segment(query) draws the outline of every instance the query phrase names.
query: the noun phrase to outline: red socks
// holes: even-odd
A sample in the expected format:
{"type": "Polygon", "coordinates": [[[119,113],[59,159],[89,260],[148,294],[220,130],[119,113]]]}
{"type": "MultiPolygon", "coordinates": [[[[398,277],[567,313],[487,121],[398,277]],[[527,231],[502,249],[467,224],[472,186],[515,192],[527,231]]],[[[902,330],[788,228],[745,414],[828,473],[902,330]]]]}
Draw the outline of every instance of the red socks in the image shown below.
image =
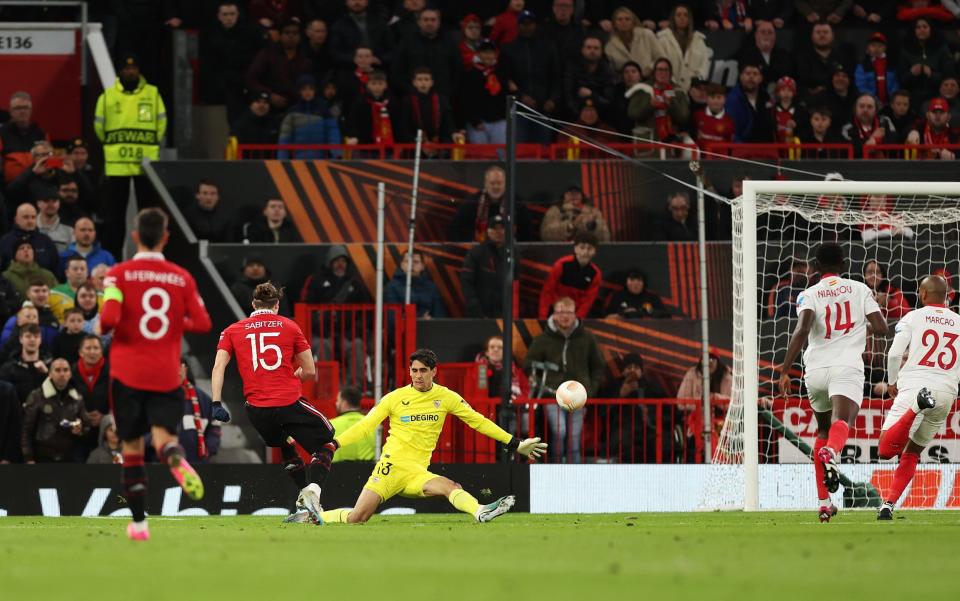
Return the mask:
{"type": "Polygon", "coordinates": [[[845,421],[837,420],[831,426],[828,439],[826,445],[832,449],[838,458],[847,440],[849,433],[849,426],[845,421]]]}
{"type": "Polygon", "coordinates": [[[881,459],[889,459],[895,457],[902,451],[906,444],[911,429],[917,415],[913,409],[908,409],[904,415],[891,427],[881,435],[878,451],[881,459]]]}
{"type": "Polygon", "coordinates": [[[919,459],[919,455],[915,453],[902,453],[899,464],[895,472],[891,489],[885,497],[885,501],[895,504],[901,496],[908,485],[914,477],[919,459]]]}
{"type": "Polygon", "coordinates": [[[824,467],[817,457],[817,452],[827,444],[827,439],[817,437],[815,441],[813,452],[813,459],[818,497],[818,500],[830,499],[829,493],[824,483],[824,467]]]}

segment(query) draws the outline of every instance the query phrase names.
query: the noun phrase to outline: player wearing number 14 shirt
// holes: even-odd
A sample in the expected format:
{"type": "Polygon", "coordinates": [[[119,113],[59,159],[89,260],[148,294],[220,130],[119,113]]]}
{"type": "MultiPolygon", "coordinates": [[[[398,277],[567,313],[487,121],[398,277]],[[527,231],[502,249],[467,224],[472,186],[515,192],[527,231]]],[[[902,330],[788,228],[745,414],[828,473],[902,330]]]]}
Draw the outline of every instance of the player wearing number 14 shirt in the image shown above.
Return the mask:
{"type": "Polygon", "coordinates": [[[139,250],[134,257],[111,268],[105,279],[104,303],[100,323],[101,333],[113,332],[110,354],[111,371],[110,400],[118,435],[122,442],[124,493],[133,518],[126,531],[132,540],[147,540],[149,536],[145,518],[146,479],[144,468],[144,435],[150,432],[155,451],[169,466],[171,473],[189,497],[195,500],[203,497],[203,483],[185,459],[176,435],[182,418],[184,400],[180,376],[180,358],[183,332],[209,332],[211,320],[197,291],[196,283],[188,271],[164,259],[162,251],[169,237],[167,216],[158,208],[140,210],[132,236],[139,250]]]}
{"type": "Polygon", "coordinates": [[[862,355],[865,349],[868,323],[875,335],[884,336],[887,331],[887,325],[870,288],[861,282],[841,277],[847,263],[842,248],[834,243],[823,243],[817,250],[816,259],[821,276],[819,282],[803,291],[797,298],[798,323],[790,341],[783,363],[777,368],[780,391],[788,397],[790,389],[789,370],[804,344],[804,379],[810,403],[817,422],[817,435],[812,458],[815,470],[819,504],[819,518],[822,523],[828,521],[838,512],[829,495],[839,490],[840,478],[837,460],[856,418],[863,400],[864,370],[862,355]]]}
{"type": "Polygon", "coordinates": [[[891,488],[885,492],[884,502],[877,513],[877,520],[892,520],[894,506],[913,477],[922,452],[943,425],[956,397],[960,378],[960,316],[944,305],[950,287],[942,276],[927,276],[921,283],[919,291],[920,308],[908,313],[896,325],[896,334],[889,350],[887,367],[889,390],[894,402],[883,423],[879,444],[879,457],[889,459],[899,455],[899,461],[891,488]],[[908,352],[905,362],[903,355],[908,352]]]}

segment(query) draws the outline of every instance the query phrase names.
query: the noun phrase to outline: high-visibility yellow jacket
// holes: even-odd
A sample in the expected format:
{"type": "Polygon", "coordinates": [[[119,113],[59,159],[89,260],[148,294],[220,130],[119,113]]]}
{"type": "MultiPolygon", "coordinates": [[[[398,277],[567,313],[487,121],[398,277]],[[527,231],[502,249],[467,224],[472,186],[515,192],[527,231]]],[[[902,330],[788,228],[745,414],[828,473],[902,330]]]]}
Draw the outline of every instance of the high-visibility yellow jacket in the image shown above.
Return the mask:
{"type": "MultiPolygon", "coordinates": [[[[375,457],[376,441],[376,433],[371,433],[354,443],[340,447],[334,455],[333,462],[350,461],[373,461],[375,457]]],[[[363,419],[364,414],[358,411],[349,411],[329,420],[334,427],[337,435],[342,434],[355,424],[363,419]]]]}
{"type": "Polygon", "coordinates": [[[159,144],[165,133],[167,122],[165,106],[156,87],[150,84],[141,76],[139,85],[131,92],[125,91],[119,78],[114,86],[104,91],[98,99],[95,110],[94,129],[104,148],[106,176],[142,176],[141,162],[145,157],[156,161],[159,157],[159,144]]]}

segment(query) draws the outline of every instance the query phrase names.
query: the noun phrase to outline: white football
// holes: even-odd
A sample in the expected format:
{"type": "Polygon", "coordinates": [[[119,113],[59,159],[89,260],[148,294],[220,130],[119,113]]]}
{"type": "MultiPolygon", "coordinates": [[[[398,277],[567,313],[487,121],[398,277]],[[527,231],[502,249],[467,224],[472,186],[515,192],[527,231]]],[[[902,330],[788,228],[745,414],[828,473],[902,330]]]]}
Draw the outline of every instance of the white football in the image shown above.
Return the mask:
{"type": "Polygon", "coordinates": [[[558,388],[556,394],[556,399],[561,408],[567,411],[574,411],[582,408],[585,404],[587,400],[587,392],[584,386],[579,382],[574,380],[570,380],[562,383],[558,388]]]}

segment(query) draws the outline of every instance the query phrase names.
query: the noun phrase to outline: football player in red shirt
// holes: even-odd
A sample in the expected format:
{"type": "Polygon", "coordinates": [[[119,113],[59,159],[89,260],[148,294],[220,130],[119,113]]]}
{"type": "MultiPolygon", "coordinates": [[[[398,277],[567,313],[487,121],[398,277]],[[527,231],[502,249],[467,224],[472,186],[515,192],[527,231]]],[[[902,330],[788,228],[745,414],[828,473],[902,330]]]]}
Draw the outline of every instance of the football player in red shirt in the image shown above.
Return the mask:
{"type": "Polygon", "coordinates": [[[286,469],[301,490],[297,500],[297,512],[286,521],[318,522],[321,516],[320,486],[329,473],[335,448],[333,444],[334,428],[323,414],[307,402],[301,394],[302,381],[316,377],[312,351],[299,326],[291,319],[278,315],[281,293],[270,281],[257,285],[253,297],[253,314],[225,329],[221,334],[211,379],[214,408],[222,407],[222,392],[225,370],[234,354],[237,358],[237,366],[243,382],[248,416],[267,446],[280,447],[286,469]],[[310,463],[306,466],[289,440],[290,437],[311,455],[310,463]]]}
{"type": "Polygon", "coordinates": [[[211,327],[211,320],[197,291],[196,283],[188,271],[166,260],[161,253],[169,238],[167,215],[159,209],[149,207],[138,214],[132,236],[138,251],[134,257],[111,268],[105,278],[104,302],[97,334],[113,332],[110,354],[111,371],[110,400],[118,434],[122,441],[124,493],[133,518],[127,529],[128,537],[134,540],[149,540],[145,515],[146,478],[144,467],[144,435],[150,431],[155,450],[167,463],[173,476],[191,499],[197,500],[203,497],[203,483],[184,458],[177,436],[184,401],[179,374],[183,332],[207,332],[211,327]]]}

